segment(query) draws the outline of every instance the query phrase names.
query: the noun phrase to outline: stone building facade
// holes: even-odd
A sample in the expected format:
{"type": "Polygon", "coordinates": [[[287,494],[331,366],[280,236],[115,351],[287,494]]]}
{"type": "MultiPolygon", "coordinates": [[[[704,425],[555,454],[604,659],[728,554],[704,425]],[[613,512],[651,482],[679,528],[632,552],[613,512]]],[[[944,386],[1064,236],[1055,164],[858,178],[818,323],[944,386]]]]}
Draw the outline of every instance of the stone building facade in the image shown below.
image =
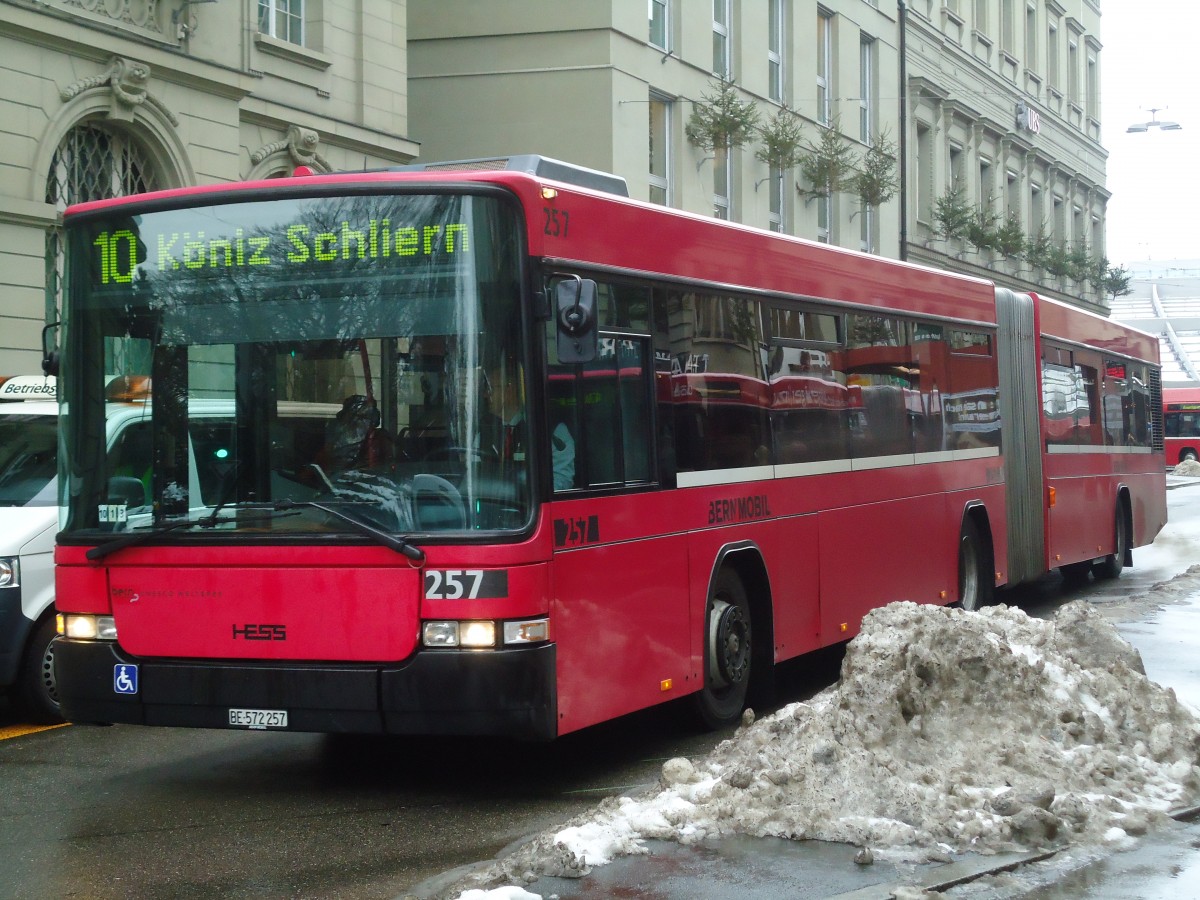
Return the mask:
{"type": "Polygon", "coordinates": [[[43,325],[56,321],[62,270],[60,224],[62,211],[71,203],[139,191],[287,175],[299,164],[321,171],[402,164],[416,157],[418,146],[407,138],[406,4],[401,0],[4,0],[0,5],[0,251],[0,374],[39,372],[43,325]]]}
{"type": "Polygon", "coordinates": [[[781,113],[799,125],[803,143],[818,144],[825,124],[836,125],[850,154],[858,159],[882,133],[896,140],[898,58],[896,6],[859,0],[603,0],[568,4],[553,0],[491,0],[483,17],[472,0],[409,0],[410,122],[426,160],[531,153],[558,157],[624,176],[634,197],[891,256],[899,254],[896,197],[865,211],[858,197],[844,190],[821,196],[797,166],[774,166],[760,158],[764,145],[758,135],[727,151],[695,145],[686,135],[691,114],[726,81],[732,82],[741,103],[754,105],[764,126],[781,113]]]}
{"type": "Polygon", "coordinates": [[[1088,257],[1097,265],[1104,255],[1106,210],[1105,151],[1100,142],[1100,0],[909,0],[906,30],[908,190],[907,249],[912,260],[984,276],[1022,290],[1041,290],[1105,313],[1105,294],[1076,263],[1088,257]],[[953,200],[975,220],[958,234],[946,233],[953,200]],[[987,237],[1005,224],[1025,238],[1026,246],[1019,250],[987,237]],[[1028,247],[1040,239],[1039,250],[1028,247]]]}
{"type": "Polygon", "coordinates": [[[473,0],[409,0],[410,122],[428,160],[538,152],[624,175],[635,197],[866,251],[980,275],[1022,290],[1037,289],[1101,310],[1105,294],[1066,263],[1067,252],[1102,257],[1107,196],[1104,186],[1105,151],[1099,142],[1100,0],[598,0],[584,4],[542,0],[492,0],[484,17],[473,0]],[[892,156],[892,190],[867,203],[849,176],[824,193],[799,163],[775,168],[762,160],[760,137],[722,154],[689,141],[687,123],[722,78],[733,82],[739,102],[755,105],[762,126],[779,114],[792,117],[810,151],[832,127],[852,163],[861,163],[872,146],[892,156]],[[940,201],[953,196],[983,230],[944,235],[936,214],[940,201]],[[1027,253],[1026,243],[1042,236],[1039,253],[1027,253]],[[1007,224],[1006,243],[994,235],[1007,224]]]}

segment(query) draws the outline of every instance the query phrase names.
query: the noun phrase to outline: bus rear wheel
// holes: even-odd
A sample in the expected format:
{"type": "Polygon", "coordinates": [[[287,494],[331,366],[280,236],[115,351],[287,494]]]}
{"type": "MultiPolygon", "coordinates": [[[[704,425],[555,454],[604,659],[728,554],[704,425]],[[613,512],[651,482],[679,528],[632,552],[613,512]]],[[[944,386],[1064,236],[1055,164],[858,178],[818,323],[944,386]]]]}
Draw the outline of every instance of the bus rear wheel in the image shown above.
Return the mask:
{"type": "Polygon", "coordinates": [[[960,534],[958,552],[958,600],[956,606],[967,611],[976,611],[990,602],[993,582],[990,576],[990,569],[978,528],[972,519],[968,518],[964,520],[960,534]]]}
{"type": "Polygon", "coordinates": [[[1193,462],[1197,461],[1197,454],[1195,450],[1189,448],[1182,451],[1179,456],[1180,462],[1193,462]]]}
{"type": "Polygon", "coordinates": [[[704,645],[704,685],[695,696],[696,711],[705,726],[714,730],[730,727],[738,722],[745,705],[752,672],[752,631],[749,601],[742,581],[733,570],[722,569],[716,579],[706,607],[704,645]]]}
{"type": "Polygon", "coordinates": [[[1130,538],[1128,521],[1124,511],[1124,502],[1118,502],[1115,514],[1115,527],[1114,552],[1106,557],[1095,568],[1094,572],[1097,577],[1107,579],[1115,579],[1120,577],[1130,546],[1130,538]]]}

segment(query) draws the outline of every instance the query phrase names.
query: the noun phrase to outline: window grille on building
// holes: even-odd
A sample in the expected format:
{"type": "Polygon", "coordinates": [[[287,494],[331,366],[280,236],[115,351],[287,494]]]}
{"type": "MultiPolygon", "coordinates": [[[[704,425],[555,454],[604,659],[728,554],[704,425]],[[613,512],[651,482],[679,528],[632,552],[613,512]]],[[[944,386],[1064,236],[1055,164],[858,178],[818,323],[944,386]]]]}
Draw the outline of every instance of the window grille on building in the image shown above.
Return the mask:
{"type": "MultiPolygon", "coordinates": [[[[139,144],[120,131],[106,129],[94,123],[83,123],[69,131],[52,156],[46,192],[46,202],[54,205],[61,214],[69,205],[153,190],[163,186],[156,175],[153,161],[139,144]]],[[[48,230],[46,240],[46,304],[47,322],[57,319],[63,268],[63,238],[61,226],[55,225],[48,230]]]]}

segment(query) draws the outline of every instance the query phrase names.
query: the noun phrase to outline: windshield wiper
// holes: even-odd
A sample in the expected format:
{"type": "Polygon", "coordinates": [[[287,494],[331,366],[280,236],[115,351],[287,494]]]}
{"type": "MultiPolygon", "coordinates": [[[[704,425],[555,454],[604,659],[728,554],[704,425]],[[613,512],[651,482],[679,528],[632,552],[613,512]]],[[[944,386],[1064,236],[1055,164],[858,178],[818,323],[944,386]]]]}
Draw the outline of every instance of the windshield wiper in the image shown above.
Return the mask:
{"type": "Polygon", "coordinates": [[[204,524],[200,521],[185,520],[157,527],[151,527],[119,536],[86,551],[86,558],[92,561],[97,561],[123,549],[143,542],[151,538],[174,530],[204,524]]]}
{"type": "MultiPolygon", "coordinates": [[[[133,531],[110,540],[86,551],[85,557],[92,561],[97,561],[123,549],[142,543],[152,538],[175,530],[192,527],[213,528],[223,520],[218,518],[218,512],[232,504],[222,503],[217,505],[211,513],[197,520],[183,520],[156,527],[148,527],[144,530],[133,531]]],[[[265,519],[274,518],[273,514],[259,518],[265,519]]]]}
{"type": "Polygon", "coordinates": [[[349,525],[362,534],[370,537],[382,545],[403,555],[414,562],[423,563],[426,556],[424,552],[401,538],[377,528],[364,521],[332,507],[313,501],[300,501],[287,499],[278,501],[273,506],[274,510],[283,511],[304,507],[316,509],[349,525]]]}
{"type": "MultiPolygon", "coordinates": [[[[256,503],[256,507],[268,512],[262,519],[273,519],[276,513],[294,513],[301,507],[313,508],[344,522],[362,534],[418,563],[424,563],[426,553],[403,539],[379,529],[357,518],[330,506],[312,501],[280,500],[273,504],[267,505],[256,503]]],[[[217,517],[220,510],[234,504],[219,504],[212,512],[200,519],[175,522],[159,527],[125,534],[88,550],[85,555],[90,561],[97,561],[121,550],[174,530],[191,527],[212,528],[223,521],[217,517]]]]}

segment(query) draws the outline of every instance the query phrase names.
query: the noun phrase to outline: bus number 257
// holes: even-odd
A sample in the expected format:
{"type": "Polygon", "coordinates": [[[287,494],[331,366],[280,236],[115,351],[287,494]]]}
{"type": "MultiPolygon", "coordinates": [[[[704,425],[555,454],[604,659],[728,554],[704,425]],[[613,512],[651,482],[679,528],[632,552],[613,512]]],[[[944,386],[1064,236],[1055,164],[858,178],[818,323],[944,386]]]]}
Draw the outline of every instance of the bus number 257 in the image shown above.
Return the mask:
{"type": "Polygon", "coordinates": [[[501,570],[426,570],[424,578],[424,599],[435,600],[488,599],[508,597],[507,571],[501,570]]]}

